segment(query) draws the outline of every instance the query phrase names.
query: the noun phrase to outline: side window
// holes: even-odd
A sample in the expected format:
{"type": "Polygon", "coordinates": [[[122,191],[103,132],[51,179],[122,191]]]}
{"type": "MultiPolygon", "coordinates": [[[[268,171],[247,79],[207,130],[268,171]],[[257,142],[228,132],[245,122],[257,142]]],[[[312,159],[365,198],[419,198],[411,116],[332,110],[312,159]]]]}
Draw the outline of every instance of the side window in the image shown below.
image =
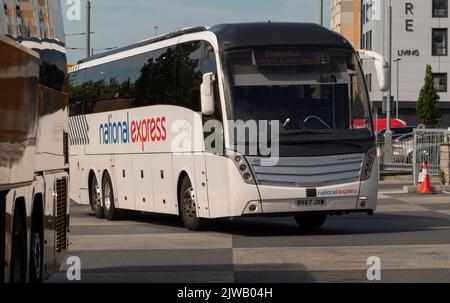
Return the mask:
{"type": "Polygon", "coordinates": [[[175,97],[176,105],[190,109],[193,111],[197,112],[201,111],[200,106],[200,86],[202,82],[202,76],[203,74],[200,69],[200,65],[202,60],[202,42],[198,41],[188,42],[178,45],[177,54],[177,68],[176,89],[176,93],[175,97]]]}
{"type": "Polygon", "coordinates": [[[117,98],[126,99],[130,97],[130,68],[131,68],[130,64],[131,60],[129,58],[125,58],[111,63],[112,65],[110,73],[109,85],[110,89],[110,97],[114,99],[117,98]]]}
{"type": "MultiPolygon", "coordinates": [[[[217,63],[215,54],[213,46],[209,42],[204,42],[202,49],[202,57],[200,65],[200,70],[202,75],[206,73],[212,72],[217,76],[217,63]]],[[[222,117],[221,102],[219,90],[217,80],[214,87],[215,114],[211,118],[222,122],[223,118],[222,117]]]]}
{"type": "Polygon", "coordinates": [[[81,115],[83,112],[83,92],[82,85],[84,81],[85,70],[80,70],[82,71],[77,71],[69,74],[69,111],[71,116],[81,115]]]}
{"type": "MultiPolygon", "coordinates": [[[[193,41],[180,44],[178,47],[177,60],[177,75],[176,104],[179,106],[185,107],[197,112],[201,112],[200,88],[204,74],[210,72],[217,73],[217,70],[215,56],[212,46],[208,43],[204,41],[193,41]]],[[[220,99],[217,94],[216,100],[220,103],[220,99]]]]}
{"type": "Polygon", "coordinates": [[[135,96],[133,104],[134,107],[154,105],[157,104],[168,104],[172,105],[175,104],[176,60],[176,47],[167,47],[169,48],[154,51],[142,57],[138,60],[136,65],[132,67],[131,86],[135,96]],[[133,73],[138,76],[134,82],[133,80],[133,73]],[[143,61],[143,66],[138,63],[143,61]],[[139,70],[139,74],[135,72],[139,70]]]}
{"type": "Polygon", "coordinates": [[[83,89],[85,105],[85,114],[95,113],[102,111],[97,107],[97,103],[108,99],[109,81],[105,80],[110,78],[109,77],[111,66],[110,64],[103,64],[87,69],[86,74],[86,79],[83,85],[83,89]]]}

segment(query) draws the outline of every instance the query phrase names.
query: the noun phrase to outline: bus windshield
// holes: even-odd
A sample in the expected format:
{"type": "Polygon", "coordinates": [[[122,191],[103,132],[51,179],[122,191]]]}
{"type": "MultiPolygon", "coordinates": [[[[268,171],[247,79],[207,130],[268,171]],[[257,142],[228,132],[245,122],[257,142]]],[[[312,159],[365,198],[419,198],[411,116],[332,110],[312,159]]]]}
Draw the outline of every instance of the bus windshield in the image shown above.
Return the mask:
{"type": "Polygon", "coordinates": [[[343,49],[291,47],[268,47],[262,48],[234,50],[226,52],[225,57],[228,73],[230,96],[228,118],[232,120],[278,121],[280,125],[280,140],[284,141],[321,140],[340,140],[369,139],[373,138],[373,131],[371,119],[369,101],[358,59],[351,50],[343,49]]]}

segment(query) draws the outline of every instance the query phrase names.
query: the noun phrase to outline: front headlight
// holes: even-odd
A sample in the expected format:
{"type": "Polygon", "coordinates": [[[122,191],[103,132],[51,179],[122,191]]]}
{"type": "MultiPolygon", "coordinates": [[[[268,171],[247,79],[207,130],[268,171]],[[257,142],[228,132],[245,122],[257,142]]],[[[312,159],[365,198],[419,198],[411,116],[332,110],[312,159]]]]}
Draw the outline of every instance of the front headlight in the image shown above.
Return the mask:
{"type": "Polygon", "coordinates": [[[233,151],[226,150],[226,157],[232,160],[233,162],[236,166],[240,174],[245,183],[253,185],[256,185],[255,179],[253,175],[252,170],[249,164],[243,155],[233,151]]]}
{"type": "Polygon", "coordinates": [[[364,163],[363,162],[361,177],[361,181],[365,181],[370,179],[373,169],[374,163],[375,165],[376,154],[376,150],[374,147],[367,152],[364,163]]]}

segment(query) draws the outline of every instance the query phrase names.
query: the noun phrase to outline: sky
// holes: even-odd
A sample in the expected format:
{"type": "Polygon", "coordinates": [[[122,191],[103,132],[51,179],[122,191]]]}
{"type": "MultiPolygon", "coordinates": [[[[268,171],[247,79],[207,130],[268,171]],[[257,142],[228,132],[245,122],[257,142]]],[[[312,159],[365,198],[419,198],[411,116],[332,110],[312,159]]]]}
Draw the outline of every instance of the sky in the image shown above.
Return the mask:
{"type": "MultiPolygon", "coordinates": [[[[159,27],[156,33],[161,34],[183,28],[202,25],[209,26],[222,23],[264,21],[270,20],[274,22],[311,22],[320,23],[320,1],[314,0],[182,0],[91,0],[92,31],[93,31],[91,48],[98,49],[93,51],[97,54],[103,52],[105,48],[125,46],[154,36],[155,26],[159,27]]],[[[85,10],[86,0],[81,0],[81,20],[69,21],[67,17],[65,19],[66,45],[72,48],[86,48],[85,36],[70,35],[86,32],[85,10]]],[[[68,50],[68,57],[69,63],[75,63],[86,55],[86,50],[68,50]]],[[[329,27],[330,0],[324,0],[324,13],[325,26],[329,27]]],[[[67,3],[71,3],[75,0],[62,0],[64,13],[68,10],[67,3]]]]}

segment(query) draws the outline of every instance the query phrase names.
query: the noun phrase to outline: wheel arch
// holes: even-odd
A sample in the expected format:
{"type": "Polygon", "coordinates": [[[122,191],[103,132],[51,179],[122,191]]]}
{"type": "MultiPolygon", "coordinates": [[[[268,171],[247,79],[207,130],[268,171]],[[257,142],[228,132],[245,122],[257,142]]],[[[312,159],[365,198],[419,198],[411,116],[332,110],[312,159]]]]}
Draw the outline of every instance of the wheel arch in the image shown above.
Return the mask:
{"type": "Polygon", "coordinates": [[[31,215],[31,225],[29,226],[33,226],[33,225],[35,218],[36,215],[40,215],[42,221],[40,222],[43,227],[44,213],[44,201],[43,194],[39,192],[33,196],[33,201],[31,215]],[[35,213],[38,212],[40,213],[35,213]]]}
{"type": "Polygon", "coordinates": [[[179,174],[178,175],[177,188],[176,186],[177,190],[176,192],[177,194],[176,199],[178,206],[178,210],[180,216],[181,212],[180,214],[181,201],[179,199],[180,196],[182,183],[185,177],[188,177],[191,181],[192,184],[192,180],[191,178],[186,170],[181,170],[179,174]]]}
{"type": "MultiPolygon", "coordinates": [[[[23,226],[25,231],[27,231],[27,223],[28,225],[26,206],[25,197],[21,196],[17,197],[16,197],[14,201],[13,212],[12,211],[13,216],[19,215],[22,217],[23,221],[22,221],[25,226],[23,226]]],[[[14,220],[14,218],[11,219],[11,224],[13,224],[14,220]]],[[[25,234],[27,239],[24,240],[28,241],[28,237],[26,232],[25,234]]],[[[13,228],[10,229],[13,230],[13,228]]]]}

